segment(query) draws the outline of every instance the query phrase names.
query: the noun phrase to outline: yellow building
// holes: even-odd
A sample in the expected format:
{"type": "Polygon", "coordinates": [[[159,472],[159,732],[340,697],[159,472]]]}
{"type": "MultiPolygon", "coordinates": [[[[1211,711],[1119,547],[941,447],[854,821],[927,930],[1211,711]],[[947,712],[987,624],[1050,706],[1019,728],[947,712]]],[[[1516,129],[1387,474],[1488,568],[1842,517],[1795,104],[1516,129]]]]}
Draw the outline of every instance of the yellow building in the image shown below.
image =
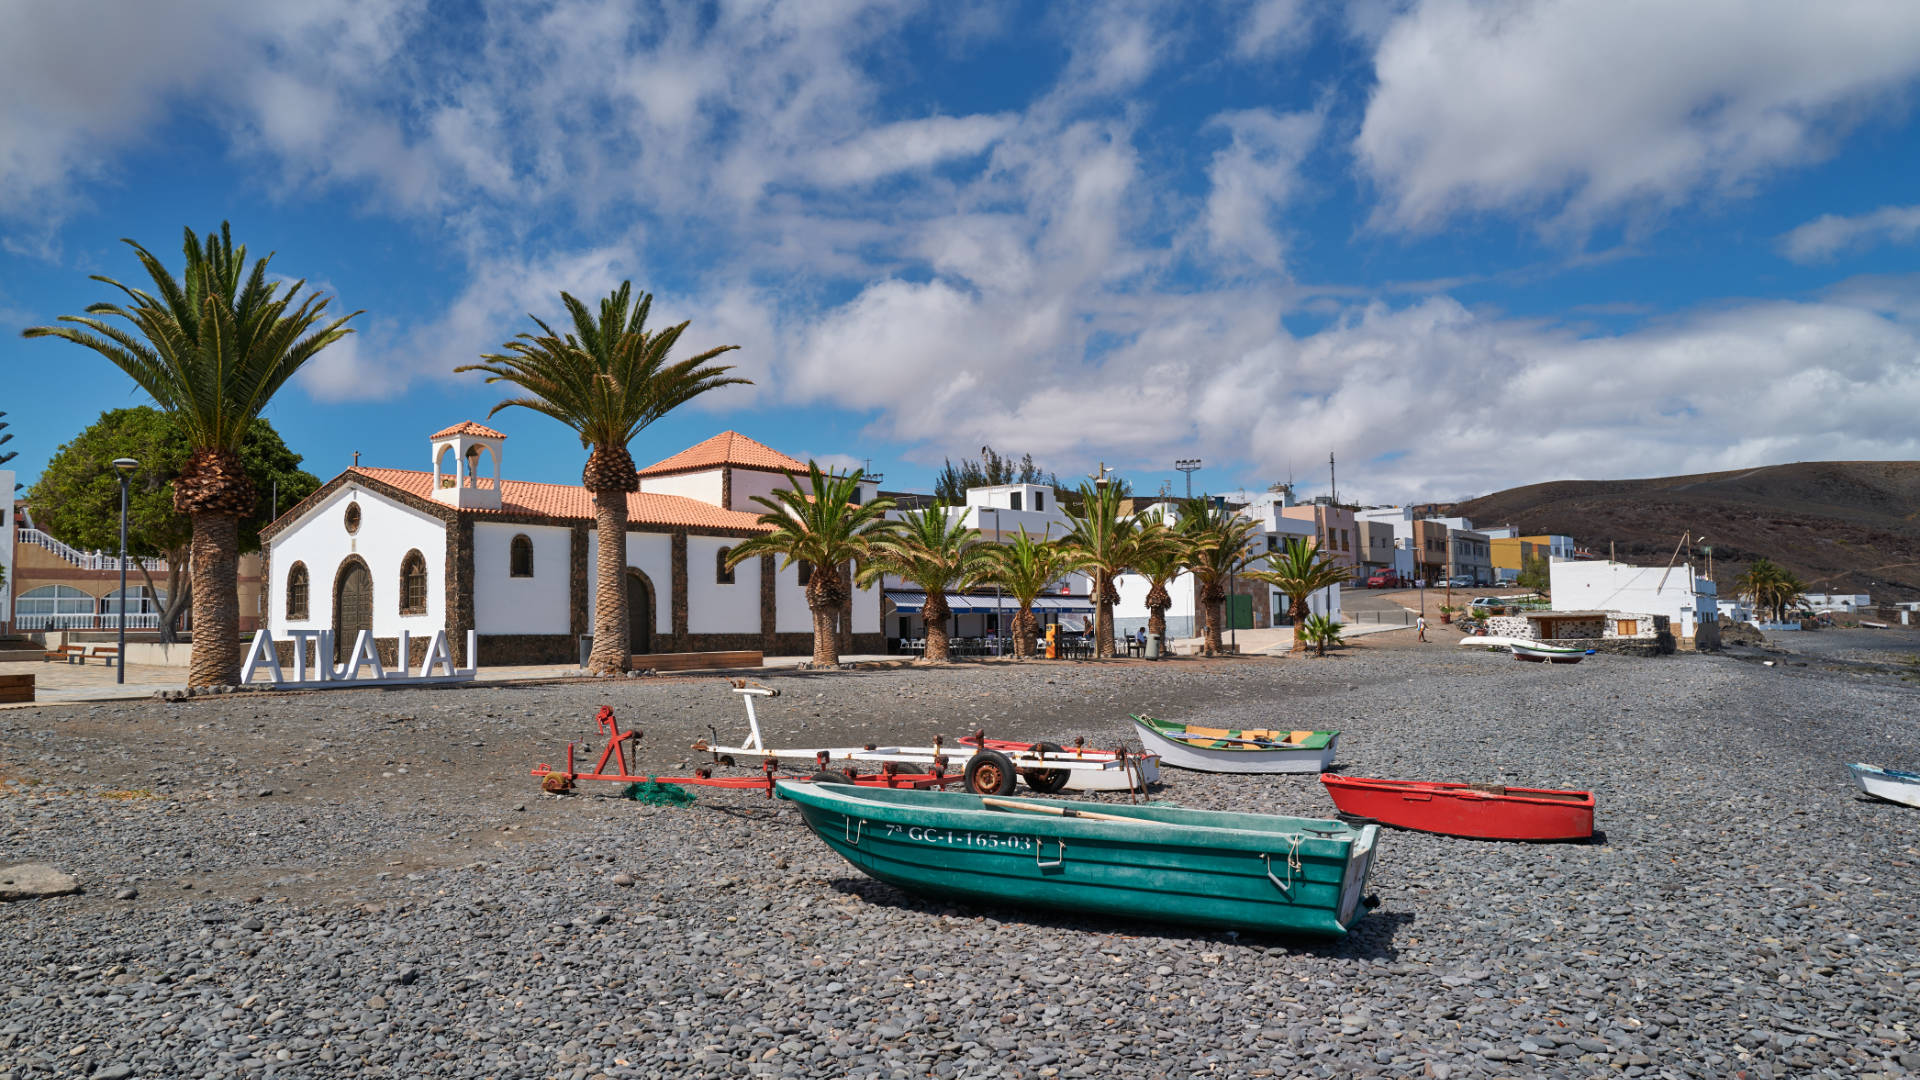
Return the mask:
{"type": "Polygon", "coordinates": [[[1571,537],[1555,534],[1537,534],[1533,535],[1490,539],[1490,555],[1496,578],[1502,581],[1512,581],[1524,568],[1527,561],[1533,559],[1573,558],[1574,546],[1571,537]]]}

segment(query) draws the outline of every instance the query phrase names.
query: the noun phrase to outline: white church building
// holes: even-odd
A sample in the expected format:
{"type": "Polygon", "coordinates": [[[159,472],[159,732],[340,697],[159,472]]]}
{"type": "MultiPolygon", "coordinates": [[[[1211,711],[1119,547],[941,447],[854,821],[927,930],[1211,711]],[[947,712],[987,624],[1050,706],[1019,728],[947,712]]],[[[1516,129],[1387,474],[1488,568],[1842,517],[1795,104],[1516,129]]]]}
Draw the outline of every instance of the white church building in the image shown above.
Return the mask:
{"type": "MultiPolygon", "coordinates": [[[[268,630],[276,640],[295,630],[333,630],[337,651],[349,650],[360,629],[372,630],[383,664],[393,665],[400,631],[408,631],[417,664],[434,632],[444,629],[462,664],[467,630],[476,630],[480,665],[574,663],[592,629],[597,541],[591,493],[581,486],[506,480],[501,466],[505,434],[469,420],[432,434],[429,471],[351,466],[262,530],[268,630]]],[[[727,553],[742,539],[764,532],[753,497],[787,485],[807,464],[730,430],[639,471],[640,490],[628,496],[627,555],[631,647],[634,653],[757,649],[771,655],[811,653],[813,623],[804,592],[809,567],[765,556],[725,569],[727,553]]],[[[851,590],[840,621],[841,650],[865,654],[882,652],[880,589],[851,590]]],[[[876,495],[873,485],[862,484],[862,501],[876,495]]]]}

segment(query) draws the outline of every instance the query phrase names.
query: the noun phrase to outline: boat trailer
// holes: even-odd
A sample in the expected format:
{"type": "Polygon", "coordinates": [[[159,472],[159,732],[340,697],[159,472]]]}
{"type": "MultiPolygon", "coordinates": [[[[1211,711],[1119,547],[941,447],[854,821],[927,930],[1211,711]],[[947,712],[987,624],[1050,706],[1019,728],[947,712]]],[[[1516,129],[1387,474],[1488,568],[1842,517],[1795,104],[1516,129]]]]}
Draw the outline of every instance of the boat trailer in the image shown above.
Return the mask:
{"type": "MultiPolygon", "coordinates": [[[[711,767],[696,768],[692,777],[651,776],[631,774],[628,762],[628,744],[637,745],[642,733],[636,729],[621,730],[611,706],[602,706],[594,716],[601,731],[607,735],[607,742],[591,772],[577,771],[575,761],[576,743],[569,741],[564,771],[543,762],[534,766],[530,775],[540,779],[543,791],[559,794],[573,791],[576,781],[592,781],[762,790],[767,798],[772,798],[776,780],[823,779],[818,773],[811,778],[779,774],[779,759],[769,755],[761,761],[759,775],[715,776],[711,767]]],[[[859,772],[849,766],[826,779],[870,787],[916,788],[941,787],[962,781],[961,775],[945,773],[945,758],[932,762],[929,771],[904,772],[897,763],[888,762],[875,772],[859,772]]],[[[824,771],[827,760],[824,755],[815,763],[824,771]]]]}
{"type": "Polygon", "coordinates": [[[1066,789],[1142,792],[1159,779],[1158,755],[1132,752],[1125,745],[1111,751],[1089,750],[1078,739],[1071,750],[1048,743],[1022,743],[987,739],[981,730],[959,740],[960,746],[949,748],[939,735],[928,747],[864,745],[859,747],[771,748],[765,744],[753,699],[778,697],[780,690],[738,678],[731,681],[733,691],[741,696],[747,714],[748,736],[739,746],[720,745],[718,735],[695,742],[691,749],[711,754],[715,766],[734,766],[736,758],[761,757],[768,761],[811,760],[816,771],[811,779],[860,781],[859,767],[876,765],[883,769],[923,768],[942,778],[951,760],[965,761],[961,776],[969,792],[1000,797],[1011,793],[1021,779],[1037,793],[1050,794],[1066,789]]]}

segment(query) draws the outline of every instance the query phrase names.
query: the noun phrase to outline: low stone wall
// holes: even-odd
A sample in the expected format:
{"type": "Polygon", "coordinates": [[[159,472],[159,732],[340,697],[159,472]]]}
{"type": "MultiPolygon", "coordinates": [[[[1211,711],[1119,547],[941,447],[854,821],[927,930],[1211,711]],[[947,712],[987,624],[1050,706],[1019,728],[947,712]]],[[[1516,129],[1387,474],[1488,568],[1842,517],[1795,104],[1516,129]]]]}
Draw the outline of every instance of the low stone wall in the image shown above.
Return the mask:
{"type": "Polygon", "coordinates": [[[1525,618],[1521,616],[1502,615],[1489,617],[1485,620],[1488,634],[1494,636],[1517,638],[1530,640],[1533,636],[1533,625],[1525,618]]]}

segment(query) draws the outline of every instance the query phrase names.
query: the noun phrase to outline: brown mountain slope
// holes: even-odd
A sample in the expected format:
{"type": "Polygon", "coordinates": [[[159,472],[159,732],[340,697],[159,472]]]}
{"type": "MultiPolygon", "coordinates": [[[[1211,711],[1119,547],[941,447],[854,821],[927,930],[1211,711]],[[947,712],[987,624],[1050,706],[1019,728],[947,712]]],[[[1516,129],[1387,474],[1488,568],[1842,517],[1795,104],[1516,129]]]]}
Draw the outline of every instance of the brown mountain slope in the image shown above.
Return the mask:
{"type": "Polygon", "coordinates": [[[1713,546],[1715,575],[1725,590],[1750,561],[1763,556],[1790,568],[1815,592],[1870,592],[1876,601],[1920,599],[1920,461],[1799,463],[1717,473],[1626,481],[1562,481],[1516,488],[1456,504],[1452,509],[1482,526],[1516,525],[1526,533],[1563,533],[1604,556],[1611,540],[1621,561],[1664,565],[1684,532],[1692,532],[1696,555],[1701,545],[1713,546]]]}

